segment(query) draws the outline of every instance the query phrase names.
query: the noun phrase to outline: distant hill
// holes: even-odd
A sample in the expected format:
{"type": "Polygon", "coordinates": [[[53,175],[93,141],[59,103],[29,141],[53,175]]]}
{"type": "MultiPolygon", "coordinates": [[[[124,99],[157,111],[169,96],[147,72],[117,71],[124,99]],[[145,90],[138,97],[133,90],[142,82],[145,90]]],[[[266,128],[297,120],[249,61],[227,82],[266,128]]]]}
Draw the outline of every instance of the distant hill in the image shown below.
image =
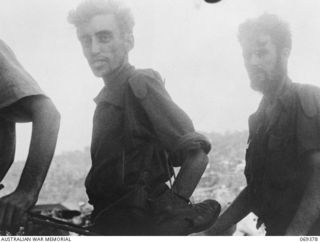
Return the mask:
{"type": "MultiPolygon", "coordinates": [[[[205,134],[210,140],[212,144],[212,149],[209,155],[209,164],[197,188],[192,197],[192,201],[196,202],[210,198],[219,201],[224,211],[226,207],[234,199],[245,185],[245,178],[243,173],[245,162],[244,162],[246,143],[248,135],[246,130],[241,132],[228,132],[223,134],[217,133],[209,133],[205,134]]],[[[49,203],[62,203],[70,209],[78,209],[79,204],[88,201],[84,187],[85,178],[91,166],[90,151],[88,147],[81,150],[65,152],[55,156],[40,194],[38,204],[49,203]]],[[[0,196],[13,191],[18,182],[24,163],[21,161],[16,161],[13,165],[3,182],[6,188],[1,191],[0,196]]],[[[250,215],[241,221],[235,234],[240,235],[248,234],[259,235],[263,234],[263,230],[257,231],[255,228],[256,219],[254,215],[250,215]]],[[[210,229],[206,234],[210,234],[210,229]]]]}
{"type": "Polygon", "coordinates": [[[202,178],[194,195],[196,201],[202,200],[209,197],[218,200],[224,207],[229,201],[230,203],[245,185],[245,178],[243,172],[245,164],[245,150],[247,145],[248,131],[243,131],[241,132],[227,132],[223,134],[217,133],[211,133],[205,134],[210,140],[212,144],[212,149],[209,155],[209,165],[202,178]]]}
{"type": "MultiPolygon", "coordinates": [[[[238,193],[241,188],[245,183],[243,174],[245,150],[248,133],[245,131],[243,132],[228,132],[223,134],[215,133],[209,133],[205,135],[212,141],[212,149],[209,155],[210,163],[192,199],[196,201],[206,198],[215,198],[223,205],[232,200],[238,193]]],[[[90,152],[88,147],[80,151],[69,151],[55,156],[40,195],[39,203],[64,203],[75,206],[80,202],[87,202],[87,198],[84,186],[85,177],[89,170],[91,165],[90,152]]],[[[0,195],[13,191],[18,182],[24,163],[25,162],[17,161],[13,165],[3,182],[5,188],[0,195]]]]}
{"type": "MultiPolygon", "coordinates": [[[[53,160],[46,179],[40,194],[38,204],[47,203],[59,203],[61,202],[66,203],[74,207],[80,202],[87,202],[87,198],[84,186],[85,177],[89,170],[91,165],[91,162],[89,149],[88,147],[80,151],[68,151],[55,156],[53,160]]],[[[1,195],[13,191],[16,186],[25,163],[21,161],[16,161],[13,165],[2,183],[6,186],[1,193],[1,195]]]]}

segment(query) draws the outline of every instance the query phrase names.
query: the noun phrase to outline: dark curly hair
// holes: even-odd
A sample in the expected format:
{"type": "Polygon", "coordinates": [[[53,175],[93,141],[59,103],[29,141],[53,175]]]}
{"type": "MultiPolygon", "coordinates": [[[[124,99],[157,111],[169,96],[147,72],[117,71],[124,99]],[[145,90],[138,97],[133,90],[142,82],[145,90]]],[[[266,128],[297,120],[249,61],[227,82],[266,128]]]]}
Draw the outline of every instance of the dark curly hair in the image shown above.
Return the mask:
{"type": "Polygon", "coordinates": [[[84,23],[88,22],[93,16],[101,14],[113,14],[115,17],[119,26],[120,30],[122,34],[132,34],[134,25],[135,24],[133,16],[131,10],[120,1],[118,0],[86,0],[79,4],[77,8],[69,12],[68,19],[69,22],[77,27],[84,23]]]}
{"type": "Polygon", "coordinates": [[[258,34],[265,34],[270,36],[278,51],[279,51],[287,47],[290,52],[292,45],[291,32],[288,24],[282,20],[277,16],[273,14],[268,14],[266,13],[256,18],[250,19],[243,23],[239,27],[238,38],[241,45],[250,39],[258,34]]]}

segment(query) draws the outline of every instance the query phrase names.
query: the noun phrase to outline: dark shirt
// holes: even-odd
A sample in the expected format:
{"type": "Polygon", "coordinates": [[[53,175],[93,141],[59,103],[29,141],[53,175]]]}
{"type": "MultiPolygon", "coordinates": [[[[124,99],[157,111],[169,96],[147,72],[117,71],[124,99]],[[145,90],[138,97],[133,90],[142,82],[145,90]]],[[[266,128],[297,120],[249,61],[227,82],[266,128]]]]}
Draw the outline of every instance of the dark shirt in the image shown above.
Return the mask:
{"type": "Polygon", "coordinates": [[[95,100],[97,105],[93,120],[93,131],[91,148],[92,166],[86,180],[86,187],[91,203],[101,200],[112,203],[133,189],[134,185],[141,183],[151,188],[168,180],[172,173],[171,169],[168,165],[168,160],[175,166],[180,166],[186,153],[191,149],[203,148],[208,153],[210,149],[210,144],[203,136],[195,132],[192,122],[189,118],[172,100],[166,90],[159,74],[152,70],[136,70],[133,66],[125,65],[113,77],[105,82],[105,86],[95,100]]]}
{"type": "Polygon", "coordinates": [[[250,116],[249,121],[249,134],[248,147],[246,155],[246,164],[245,173],[247,180],[249,191],[249,199],[254,213],[266,224],[267,228],[275,230],[276,234],[282,234],[294,216],[301,201],[308,177],[308,168],[305,158],[308,153],[320,149],[320,90],[316,87],[309,85],[305,85],[294,83],[288,80],[275,100],[275,104],[268,115],[265,113],[269,103],[263,99],[256,113],[250,116]]]}

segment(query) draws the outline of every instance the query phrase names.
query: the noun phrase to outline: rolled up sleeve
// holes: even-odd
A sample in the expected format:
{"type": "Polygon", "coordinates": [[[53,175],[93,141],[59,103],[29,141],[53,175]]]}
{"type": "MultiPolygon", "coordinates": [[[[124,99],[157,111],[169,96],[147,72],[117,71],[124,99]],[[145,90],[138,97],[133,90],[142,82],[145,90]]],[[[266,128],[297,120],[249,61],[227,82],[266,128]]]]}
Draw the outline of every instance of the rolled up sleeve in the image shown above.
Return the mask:
{"type": "Polygon", "coordinates": [[[157,73],[152,75],[139,74],[129,81],[134,94],[139,100],[139,102],[143,108],[152,124],[156,138],[160,143],[169,153],[174,166],[180,166],[187,152],[191,150],[202,149],[207,153],[210,151],[210,143],[206,137],[195,131],[192,121],[182,109],[175,104],[165,89],[164,84],[157,73]]]}

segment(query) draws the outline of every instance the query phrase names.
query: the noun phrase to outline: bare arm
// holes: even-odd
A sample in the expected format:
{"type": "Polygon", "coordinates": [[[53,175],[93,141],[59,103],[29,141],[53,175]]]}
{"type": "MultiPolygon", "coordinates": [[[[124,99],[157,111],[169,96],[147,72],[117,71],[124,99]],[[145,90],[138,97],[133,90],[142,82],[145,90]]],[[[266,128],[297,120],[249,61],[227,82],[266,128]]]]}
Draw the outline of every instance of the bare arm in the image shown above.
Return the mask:
{"type": "MultiPolygon", "coordinates": [[[[38,196],[51,162],[55,149],[59,129],[60,123],[60,116],[53,104],[49,99],[42,99],[42,101],[30,101],[32,109],[32,119],[33,123],[31,141],[28,155],[25,167],[21,176],[21,178],[16,191],[24,191],[30,193],[36,197],[38,196]]],[[[28,104],[24,105],[28,107],[28,104]]]]}
{"type": "Polygon", "coordinates": [[[17,103],[14,108],[18,109],[22,109],[24,114],[32,120],[32,133],[30,146],[26,164],[23,170],[18,186],[14,192],[0,199],[0,226],[5,228],[16,227],[19,223],[20,219],[25,212],[36,203],[41,188],[50,165],[54,152],[56,144],[59,127],[60,118],[59,114],[50,100],[41,96],[33,96],[31,97],[25,98],[17,103]]]}
{"type": "Polygon", "coordinates": [[[172,190],[184,198],[189,199],[194,191],[200,180],[205,170],[208,163],[208,157],[202,149],[197,149],[199,150],[190,151],[187,155],[185,160],[182,164],[181,168],[173,185],[172,190]]]}
{"type": "Polygon", "coordinates": [[[15,148],[15,123],[0,117],[0,182],[2,181],[12,164],[14,160],[15,148]]]}
{"type": "Polygon", "coordinates": [[[233,202],[227,210],[221,215],[213,226],[210,230],[210,232],[215,234],[218,235],[223,232],[230,228],[232,226],[237,223],[249,214],[251,210],[248,201],[248,189],[246,186],[246,188],[242,190],[238,196],[233,202]]]}
{"type": "Polygon", "coordinates": [[[286,232],[286,235],[307,235],[312,226],[320,215],[320,192],[319,188],[320,184],[320,152],[315,152],[309,156],[306,162],[310,165],[310,178],[308,183],[303,197],[297,212],[295,215],[286,232]]]}

